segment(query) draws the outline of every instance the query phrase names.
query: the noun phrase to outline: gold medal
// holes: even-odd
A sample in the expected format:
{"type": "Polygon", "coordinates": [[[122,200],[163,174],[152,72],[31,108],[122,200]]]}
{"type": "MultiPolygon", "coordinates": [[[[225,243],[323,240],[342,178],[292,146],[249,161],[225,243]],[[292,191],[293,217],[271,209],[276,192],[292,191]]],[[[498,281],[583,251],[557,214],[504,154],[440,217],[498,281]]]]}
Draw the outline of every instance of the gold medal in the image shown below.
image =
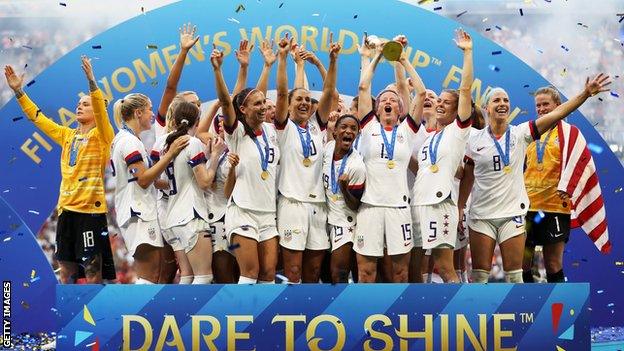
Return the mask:
{"type": "Polygon", "coordinates": [[[393,160],[389,160],[387,163],[387,167],[390,169],[393,169],[395,166],[395,162],[393,160]]]}
{"type": "Polygon", "coordinates": [[[505,165],[503,169],[504,173],[509,174],[511,173],[511,167],[509,165],[505,165]]]}
{"type": "Polygon", "coordinates": [[[330,196],[331,201],[336,202],[338,200],[339,196],[336,194],[330,196]]]}
{"type": "Polygon", "coordinates": [[[267,180],[269,177],[269,173],[268,171],[264,171],[261,173],[261,177],[263,180],[267,180]]]}
{"type": "Polygon", "coordinates": [[[434,173],[437,173],[439,170],[439,168],[437,164],[433,164],[430,166],[430,170],[434,173]]]}
{"type": "Polygon", "coordinates": [[[538,163],[537,165],[537,169],[538,171],[542,171],[544,168],[542,163],[538,163]]]}
{"type": "Polygon", "coordinates": [[[302,162],[305,167],[310,167],[312,165],[312,161],[308,158],[304,158],[302,162]]]}

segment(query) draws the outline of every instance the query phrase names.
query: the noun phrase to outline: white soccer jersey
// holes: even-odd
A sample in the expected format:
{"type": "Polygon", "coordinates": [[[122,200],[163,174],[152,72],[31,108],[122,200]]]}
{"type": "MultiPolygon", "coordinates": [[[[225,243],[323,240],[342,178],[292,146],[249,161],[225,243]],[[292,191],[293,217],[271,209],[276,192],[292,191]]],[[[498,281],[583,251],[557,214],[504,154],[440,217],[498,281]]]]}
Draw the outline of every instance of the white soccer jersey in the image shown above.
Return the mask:
{"type": "Polygon", "coordinates": [[[152,184],[145,190],[137,184],[134,172],[131,173],[133,163],[143,161],[145,169],[149,167],[147,153],[143,144],[136,136],[122,128],[115,137],[112,143],[111,161],[112,173],[115,179],[115,196],[114,196],[116,215],[118,226],[123,226],[134,214],[144,221],[151,221],[157,218],[155,189],[152,184]]]}
{"type": "MultiPolygon", "coordinates": [[[[157,163],[160,159],[161,151],[164,150],[166,139],[170,133],[166,133],[159,136],[157,136],[150,153],[150,159],[153,164],[157,163]]],[[[157,197],[158,201],[165,201],[165,208],[167,207],[166,202],[168,199],[169,190],[158,190],[157,197]]],[[[159,179],[168,180],[168,177],[165,171],[160,175],[159,179]]],[[[164,222],[162,218],[161,221],[164,222]]]]}
{"type": "Polygon", "coordinates": [[[407,178],[408,166],[412,152],[412,148],[417,138],[417,133],[424,133],[424,129],[414,122],[410,116],[397,126],[396,138],[393,157],[394,167],[388,168],[388,153],[385,146],[381,130],[385,133],[388,143],[391,143],[393,131],[384,129],[372,111],[361,121],[362,129],[359,150],[363,157],[366,168],[366,185],[362,202],[375,206],[396,207],[410,206],[410,194],[407,185],[407,178]]]}
{"type": "Polygon", "coordinates": [[[282,156],[280,164],[279,190],[282,195],[291,199],[303,202],[314,202],[321,203],[325,202],[324,190],[321,179],[322,175],[323,157],[323,142],[326,132],[324,126],[321,126],[320,118],[317,115],[310,118],[307,124],[310,133],[311,139],[309,159],[311,163],[308,167],[304,166],[304,153],[299,131],[304,140],[307,140],[307,128],[299,126],[294,122],[288,118],[283,126],[276,123],[277,134],[282,156]]]}
{"type": "MultiPolygon", "coordinates": [[[[416,138],[414,144],[412,148],[412,153],[411,158],[418,161],[418,155],[422,146],[429,136],[436,132],[433,130],[428,130],[422,123],[420,129],[424,130],[424,133],[417,133],[416,138]]],[[[407,175],[408,189],[410,189],[412,202],[414,198],[413,190],[416,177],[408,168],[407,175]]]]}
{"type": "MultiPolygon", "coordinates": [[[[510,164],[511,170],[510,174],[505,173],[503,161],[491,137],[487,127],[482,130],[473,130],[466,148],[466,156],[474,161],[474,183],[471,194],[472,202],[469,211],[469,218],[474,219],[493,219],[526,215],[529,207],[529,202],[524,181],[523,169],[526,150],[529,144],[539,137],[534,121],[523,123],[517,126],[509,125],[510,151],[510,164]]],[[[497,140],[504,152],[507,133],[497,140]]]]}
{"type": "Polygon", "coordinates": [[[267,179],[262,178],[261,155],[256,144],[252,138],[246,134],[242,123],[236,121],[232,129],[226,128],[226,140],[231,152],[239,155],[240,161],[236,168],[236,180],[231,199],[239,208],[263,212],[276,212],[276,190],[277,164],[280,159],[280,151],[275,130],[269,123],[262,123],[263,135],[257,135],[256,140],[263,154],[265,153],[265,147],[268,143],[268,165],[267,169],[268,175],[267,179]]]}
{"type": "MultiPolygon", "coordinates": [[[[333,160],[335,141],[331,141],[325,145],[325,153],[323,163],[323,180],[328,206],[328,223],[335,226],[346,227],[355,226],[357,213],[347,206],[339,186],[335,195],[332,188],[332,162],[334,165],[334,180],[338,186],[338,176],[342,163],[343,159],[337,160],[333,160]]],[[[352,191],[363,191],[366,178],[366,170],[362,156],[357,151],[352,149],[345,162],[343,174],[348,174],[350,178],[348,188],[352,191]]]]}
{"type": "MultiPolygon", "coordinates": [[[[419,150],[418,157],[418,172],[413,190],[415,205],[430,205],[439,203],[450,196],[453,188],[455,173],[463,158],[466,145],[470,132],[471,119],[461,123],[458,117],[457,119],[436,133],[432,133],[428,136],[419,150]],[[433,137],[433,148],[437,142],[436,162],[437,172],[433,172],[431,168],[431,153],[429,149],[433,137]]],[[[453,202],[457,204],[457,199],[452,197],[453,202]]]]}
{"type": "MultiPolygon", "coordinates": [[[[220,220],[225,214],[227,202],[227,199],[224,194],[224,187],[227,176],[231,166],[227,158],[228,152],[227,150],[218,158],[218,165],[216,172],[214,184],[205,192],[206,201],[208,206],[208,221],[211,223],[220,220]]],[[[208,163],[206,167],[209,167],[208,163]]]]}
{"type": "MultiPolygon", "coordinates": [[[[205,145],[198,139],[191,136],[188,146],[181,151],[171,163],[167,167],[165,172],[169,180],[169,195],[166,219],[163,228],[167,229],[176,226],[180,226],[186,224],[198,216],[208,222],[208,215],[207,206],[202,189],[200,188],[194,175],[193,168],[197,166],[202,166],[206,162],[205,149],[205,145]]],[[[161,150],[161,156],[165,151],[161,150]]]]}

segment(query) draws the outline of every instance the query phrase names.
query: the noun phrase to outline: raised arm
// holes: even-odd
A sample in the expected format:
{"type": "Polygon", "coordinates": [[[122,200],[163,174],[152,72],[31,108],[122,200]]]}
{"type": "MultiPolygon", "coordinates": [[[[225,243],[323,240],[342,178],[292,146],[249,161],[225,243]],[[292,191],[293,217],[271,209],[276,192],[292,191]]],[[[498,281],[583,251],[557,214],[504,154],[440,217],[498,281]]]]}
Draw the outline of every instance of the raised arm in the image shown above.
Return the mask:
{"type": "MultiPolygon", "coordinates": [[[[314,52],[310,51],[306,51],[301,54],[301,55],[304,60],[316,66],[323,81],[325,81],[327,75],[327,71],[325,67],[321,61],[315,54],[314,52]]],[[[330,38],[330,42],[332,41],[330,38]]]]}
{"type": "Polygon", "coordinates": [[[248,72],[248,68],[250,60],[250,54],[252,51],[254,46],[252,44],[249,48],[249,44],[247,40],[241,40],[239,44],[239,49],[235,51],[235,55],[239,63],[239,69],[235,86],[231,96],[233,96],[237,94],[241,91],[247,86],[248,72]]]}
{"type": "Polygon", "coordinates": [[[473,47],[473,43],[469,34],[462,29],[456,30],[456,35],[455,44],[464,52],[463,61],[462,76],[459,91],[458,114],[461,121],[466,121],[470,116],[472,111],[471,104],[471,89],[473,81],[473,57],[472,53],[473,47]]]}
{"type": "Polygon", "coordinates": [[[10,88],[14,91],[17,101],[29,120],[31,120],[38,128],[59,145],[63,146],[64,133],[70,129],[60,125],[44,115],[38,107],[30,99],[23,90],[24,73],[18,76],[15,72],[12,66],[8,65],[5,68],[5,78],[10,88]]]}
{"type": "Polygon", "coordinates": [[[106,105],[101,91],[98,87],[95,80],[92,66],[89,58],[85,56],[81,56],[81,66],[88,80],[91,100],[97,132],[105,145],[109,145],[111,144],[115,134],[110,120],[107,111],[106,105]]]}
{"type": "Polygon", "coordinates": [[[211,142],[209,165],[207,168],[201,166],[193,168],[193,172],[200,188],[205,191],[208,190],[213,183],[215,178],[218,166],[218,162],[219,158],[222,154],[226,147],[224,141],[220,138],[217,135],[211,142]]]}
{"type": "MultiPolygon", "coordinates": [[[[411,114],[411,102],[409,86],[407,81],[405,78],[405,68],[403,67],[403,63],[399,61],[394,64],[395,79],[396,83],[397,93],[400,97],[402,101],[404,108],[403,115],[411,114]]],[[[399,35],[392,39],[400,43],[404,49],[408,45],[408,41],[405,35],[399,35]]],[[[401,58],[404,56],[402,53],[401,58]]]]}
{"type": "Polygon", "coordinates": [[[374,72],[382,56],[382,52],[381,45],[376,48],[376,52],[372,61],[366,68],[362,70],[361,75],[358,91],[358,119],[362,120],[373,108],[371,98],[371,84],[374,72]]]}
{"type": "Polygon", "coordinates": [[[277,58],[275,53],[273,49],[274,47],[274,43],[275,42],[271,41],[270,45],[268,40],[264,39],[261,44],[260,50],[264,60],[264,64],[261,73],[260,77],[256,86],[256,89],[262,92],[266,96],[268,88],[268,82],[271,69],[273,65],[277,58]]]}
{"type": "Polygon", "coordinates": [[[295,78],[294,87],[295,89],[300,88],[308,89],[307,83],[307,79],[305,71],[305,60],[303,59],[303,55],[305,52],[305,48],[301,47],[296,44],[291,46],[291,55],[295,64],[296,69],[295,72],[295,78]]]}
{"type": "Polygon", "coordinates": [[[535,121],[538,131],[541,134],[549,129],[553,126],[560,120],[566,117],[580,106],[590,97],[605,91],[610,91],[606,87],[611,83],[608,76],[602,73],[600,73],[590,81],[589,77],[587,78],[583,91],[573,98],[558,106],[552,111],[539,118],[535,121]]]}
{"type": "Polygon", "coordinates": [[[278,124],[284,125],[288,116],[288,82],[286,62],[293,40],[287,35],[279,40],[278,47],[278,60],[277,83],[277,90],[276,113],[275,118],[278,124]]]}
{"type": "Polygon", "coordinates": [[[224,124],[228,127],[233,127],[236,121],[236,116],[232,102],[232,99],[227,88],[223,75],[221,67],[223,62],[223,52],[216,49],[213,43],[214,49],[210,56],[211,64],[212,64],[215,77],[216,92],[225,118],[224,124]]]}
{"type": "Polygon", "coordinates": [[[221,106],[220,101],[218,100],[211,104],[205,113],[203,118],[201,118],[196,131],[197,134],[209,132],[210,127],[216,115],[218,110],[221,106]]]}
{"type": "Polygon", "coordinates": [[[417,124],[420,125],[420,119],[422,115],[424,102],[426,97],[426,88],[422,80],[412,65],[407,58],[404,52],[401,56],[399,61],[401,65],[407,72],[410,77],[410,84],[413,86],[415,93],[414,99],[410,102],[411,109],[409,113],[410,115],[417,124]]]}
{"type": "Polygon", "coordinates": [[[167,80],[166,86],[158,108],[158,114],[163,117],[166,116],[167,110],[172,101],[177,93],[177,88],[188,52],[195,44],[199,40],[199,36],[195,37],[196,31],[196,26],[194,26],[190,23],[184,25],[179,29],[180,37],[180,51],[174,62],[167,80]]]}
{"type": "Polygon", "coordinates": [[[329,70],[326,78],[324,81],[323,88],[317,111],[323,123],[326,124],[328,120],[329,115],[332,110],[332,103],[336,88],[337,66],[337,61],[339,53],[341,49],[341,44],[333,42],[333,35],[330,33],[330,40],[329,61],[330,59],[329,70]]]}

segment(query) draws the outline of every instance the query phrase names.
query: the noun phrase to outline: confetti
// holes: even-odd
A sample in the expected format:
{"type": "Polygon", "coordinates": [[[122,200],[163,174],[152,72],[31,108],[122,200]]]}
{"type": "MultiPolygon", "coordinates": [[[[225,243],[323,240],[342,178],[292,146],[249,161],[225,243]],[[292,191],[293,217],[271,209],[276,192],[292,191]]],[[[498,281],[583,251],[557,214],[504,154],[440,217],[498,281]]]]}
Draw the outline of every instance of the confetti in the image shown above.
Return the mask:
{"type": "Polygon", "coordinates": [[[29,309],[30,305],[25,301],[21,301],[21,305],[26,309],[29,309]]]}
{"type": "Polygon", "coordinates": [[[614,303],[611,303],[607,304],[607,307],[613,307],[614,305],[614,303]]]}
{"type": "Polygon", "coordinates": [[[7,242],[11,240],[11,237],[8,237],[4,239],[3,242],[7,242]]]}
{"type": "Polygon", "coordinates": [[[603,99],[599,97],[598,99],[601,103],[603,100],[603,99]]]}
{"type": "Polygon", "coordinates": [[[108,232],[106,231],[104,231],[100,234],[103,236],[107,236],[108,234],[108,232]]]}
{"type": "Polygon", "coordinates": [[[463,15],[469,11],[466,10],[462,12],[457,15],[456,14],[456,18],[457,18],[463,15]]]}
{"type": "Polygon", "coordinates": [[[502,30],[502,27],[501,27],[497,25],[495,27],[500,30],[502,30]]]}
{"type": "Polygon", "coordinates": [[[240,23],[237,19],[233,18],[228,18],[227,20],[231,22],[239,24],[240,23]]]}
{"type": "Polygon", "coordinates": [[[488,27],[488,28],[485,29],[486,32],[491,30],[492,29],[488,27]]]}
{"type": "Polygon", "coordinates": [[[39,212],[34,210],[30,210],[27,212],[37,215],[39,215],[39,212]]]}
{"type": "Polygon", "coordinates": [[[611,90],[610,95],[614,97],[619,98],[619,94],[615,93],[617,92],[612,91],[611,90]]]}
{"type": "Polygon", "coordinates": [[[569,48],[565,47],[567,46],[561,45],[561,48],[565,50],[567,52],[569,52],[569,48]]]}
{"type": "Polygon", "coordinates": [[[602,153],[604,149],[600,146],[592,143],[588,143],[587,146],[590,150],[591,151],[597,154],[598,154],[602,153]]]}
{"type": "Polygon", "coordinates": [[[35,83],[35,80],[30,81],[28,84],[27,82],[27,87],[29,87],[35,83]]]}
{"type": "Polygon", "coordinates": [[[28,49],[32,50],[33,48],[29,46],[23,45],[22,46],[22,47],[28,49]]]}
{"type": "Polygon", "coordinates": [[[495,55],[499,55],[503,52],[499,50],[500,51],[494,51],[490,54],[495,55]]]}
{"type": "Polygon", "coordinates": [[[523,16],[523,10],[521,7],[519,10],[520,15],[523,16]]]}
{"type": "Polygon", "coordinates": [[[14,123],[15,122],[18,121],[24,118],[25,117],[19,116],[21,117],[16,117],[12,119],[14,123]]]}
{"type": "Polygon", "coordinates": [[[33,269],[31,272],[31,278],[34,278],[36,274],[36,271],[33,269]]]}
{"type": "Polygon", "coordinates": [[[314,17],[317,17],[321,15],[317,13],[315,13],[311,15],[314,17]]]}
{"type": "Polygon", "coordinates": [[[615,193],[617,193],[621,192],[623,188],[621,187],[617,188],[619,189],[615,189],[615,193]]]}
{"type": "Polygon", "coordinates": [[[436,7],[432,10],[437,11],[442,9],[442,7],[440,6],[438,7],[436,7]]]}
{"type": "Polygon", "coordinates": [[[158,49],[158,46],[157,45],[149,44],[147,46],[148,49],[158,49]]]}
{"type": "Polygon", "coordinates": [[[59,5],[62,6],[66,7],[67,6],[66,3],[60,2],[59,5]]]}
{"type": "Polygon", "coordinates": [[[284,3],[280,3],[279,7],[277,8],[282,8],[282,7],[284,3]]]}
{"type": "Polygon", "coordinates": [[[596,292],[597,294],[601,294],[605,291],[603,290],[597,290],[596,292]]]}
{"type": "Polygon", "coordinates": [[[585,28],[588,28],[588,26],[580,22],[577,22],[577,25],[581,26],[585,28]]]}
{"type": "Polygon", "coordinates": [[[533,222],[537,224],[538,222],[539,224],[544,217],[545,219],[545,216],[544,212],[540,210],[541,211],[538,211],[537,215],[533,218],[533,222]]]}
{"type": "Polygon", "coordinates": [[[241,11],[244,11],[245,9],[244,5],[243,4],[239,4],[236,9],[235,12],[238,13],[241,11]]]}
{"type": "Polygon", "coordinates": [[[524,88],[528,88],[529,86],[530,85],[526,84],[522,87],[524,88]]]}
{"type": "Polygon", "coordinates": [[[353,19],[357,19],[358,15],[357,14],[353,16],[353,19]]]}
{"type": "Polygon", "coordinates": [[[496,66],[492,64],[491,64],[487,67],[489,67],[489,69],[495,72],[501,71],[499,70],[501,69],[496,66]]]}
{"type": "Polygon", "coordinates": [[[39,276],[36,277],[31,279],[30,282],[33,283],[41,279],[40,278],[39,276]]]}
{"type": "Polygon", "coordinates": [[[92,49],[100,49],[103,47],[100,45],[94,45],[93,44],[92,49]]]}
{"type": "Polygon", "coordinates": [[[483,19],[482,22],[483,23],[487,21],[489,19],[487,17],[483,19]]]}

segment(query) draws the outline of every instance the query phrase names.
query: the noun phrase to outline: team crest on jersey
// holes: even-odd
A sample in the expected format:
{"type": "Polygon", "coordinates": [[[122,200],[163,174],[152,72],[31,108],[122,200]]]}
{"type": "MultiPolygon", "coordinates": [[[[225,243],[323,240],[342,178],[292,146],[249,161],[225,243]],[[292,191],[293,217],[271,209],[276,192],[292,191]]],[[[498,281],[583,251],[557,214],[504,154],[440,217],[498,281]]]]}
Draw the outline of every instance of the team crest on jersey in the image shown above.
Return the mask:
{"type": "Polygon", "coordinates": [[[358,247],[362,248],[364,245],[364,236],[362,235],[357,235],[357,243],[358,247]]]}
{"type": "Polygon", "coordinates": [[[154,228],[152,227],[151,226],[148,230],[148,233],[150,240],[155,240],[156,238],[156,233],[154,228]]]}
{"type": "Polygon", "coordinates": [[[397,134],[397,140],[399,143],[403,143],[405,139],[403,135],[404,134],[397,134]]]}
{"type": "Polygon", "coordinates": [[[288,241],[290,241],[292,239],[292,235],[293,231],[289,229],[284,231],[284,239],[288,241]]]}

